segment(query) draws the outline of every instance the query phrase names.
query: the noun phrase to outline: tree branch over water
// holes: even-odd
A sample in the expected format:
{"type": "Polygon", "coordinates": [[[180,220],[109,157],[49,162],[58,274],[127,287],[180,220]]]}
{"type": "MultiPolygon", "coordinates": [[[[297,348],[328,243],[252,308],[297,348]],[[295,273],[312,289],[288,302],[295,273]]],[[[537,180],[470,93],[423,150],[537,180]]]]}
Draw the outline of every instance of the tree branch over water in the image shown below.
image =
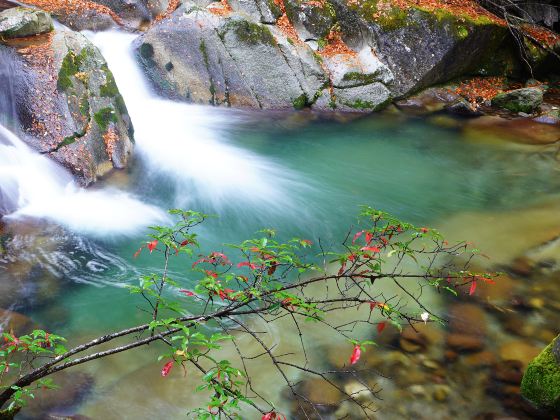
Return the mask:
{"type": "Polygon", "coordinates": [[[0,408],[4,407],[4,416],[17,411],[37,387],[52,387],[49,375],[92,361],[158,342],[164,344],[161,359],[167,360],[160,373],[166,377],[176,364],[185,368],[190,364],[204,375],[198,391],[206,391],[210,401],[204,406],[190,412],[198,418],[233,418],[244,405],[258,411],[264,420],[286,418],[253,382],[250,373],[252,363],[265,358],[274,368],[297,403],[299,413],[306,418],[321,416],[325,405],[310,400],[300,389],[300,375],[315,377],[338,390],[347,402],[357,405],[366,418],[375,408],[335,383],[333,378],[338,375],[352,376],[374,397],[381,391],[360,378],[364,371],[354,368],[363,352],[376,344],[368,338],[362,340],[361,325],[374,325],[380,335],[389,323],[398,328],[423,322],[444,322],[423,299],[425,287],[444,293],[473,293],[478,282],[492,282],[492,274],[469,272],[468,267],[477,252],[466,243],[449,244],[434,230],[405,223],[386,213],[365,207],[360,215],[359,228],[350,230],[339,251],[316,250],[310,240],[295,238],[282,242],[277,240],[275,231],[268,229],[259,232],[260,237],[230,246],[230,255],[217,251],[195,257],[194,251],[199,245],[195,227],[206,221],[207,216],[198,212],[174,210],[170,212],[180,220],[173,227],[152,227],[151,239],[135,253],[148,252],[163,259],[163,274],[142,276],[138,286],[131,286],[130,291],[143,297],[148,303],[150,315],[147,323],[99,337],[68,350],[63,347],[64,338],[39,330],[19,338],[9,333],[3,333],[4,343],[0,350],[0,408]],[[343,369],[334,371],[315,367],[310,344],[314,328],[324,328],[333,339],[348,342],[347,362],[343,369]],[[278,353],[276,342],[268,343],[270,333],[258,330],[257,321],[267,326],[286,322],[290,331],[282,331],[297,336],[298,348],[288,353],[278,353]],[[192,290],[185,289],[168,274],[171,258],[193,258],[191,269],[200,278],[192,290]],[[234,366],[232,360],[219,358],[220,351],[230,345],[238,356],[242,369],[234,366]],[[260,351],[255,355],[238,343],[242,337],[248,337],[260,351]],[[100,347],[117,340],[125,341],[108,349],[100,347]]]}

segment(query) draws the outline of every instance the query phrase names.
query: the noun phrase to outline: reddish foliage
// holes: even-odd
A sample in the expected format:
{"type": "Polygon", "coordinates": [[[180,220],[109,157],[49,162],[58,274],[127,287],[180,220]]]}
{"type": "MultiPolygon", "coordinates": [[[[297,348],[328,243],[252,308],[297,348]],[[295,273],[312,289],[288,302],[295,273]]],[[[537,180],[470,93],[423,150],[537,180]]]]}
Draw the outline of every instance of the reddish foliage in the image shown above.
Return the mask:
{"type": "Polygon", "coordinates": [[[180,0],[170,0],[168,4],[168,6],[165,12],[158,16],[154,19],[154,22],[157,22],[166,18],[172,13],[180,6],[181,2],[180,0]]]}
{"type": "Polygon", "coordinates": [[[326,0],[308,0],[303,3],[304,5],[314,7],[323,8],[325,4],[326,0]]]}
{"type": "Polygon", "coordinates": [[[70,1],[66,0],[26,0],[25,3],[42,9],[55,14],[80,14],[86,11],[94,11],[98,13],[109,15],[118,25],[123,25],[121,18],[109,8],[91,1],[83,0],[74,0],[70,1]]]}
{"type": "Polygon", "coordinates": [[[218,16],[228,16],[232,11],[232,9],[227,0],[222,0],[219,2],[214,2],[207,6],[208,11],[218,16]]]}
{"type": "Polygon", "coordinates": [[[336,55],[344,55],[348,56],[353,57],[357,55],[357,53],[346,45],[342,39],[340,30],[331,30],[327,37],[327,45],[318,52],[323,56],[330,57],[336,55]]]}
{"type": "Polygon", "coordinates": [[[560,35],[553,32],[542,27],[533,25],[523,25],[521,28],[524,33],[535,40],[537,42],[547,47],[552,48],[559,44],[560,44],[560,35]]]}
{"type": "Polygon", "coordinates": [[[490,77],[486,78],[480,77],[476,77],[461,83],[453,92],[460,95],[467,99],[474,107],[478,106],[482,103],[491,99],[499,93],[508,89],[504,77],[490,77]]]}
{"type": "Polygon", "coordinates": [[[106,149],[106,153],[107,153],[109,159],[112,160],[112,158],[116,143],[118,142],[119,138],[114,128],[113,127],[109,127],[109,129],[104,133],[102,137],[104,141],[106,149]]]}
{"type": "Polygon", "coordinates": [[[164,366],[161,371],[161,375],[164,377],[168,376],[173,366],[174,361],[168,361],[164,366]]]}
{"type": "Polygon", "coordinates": [[[350,359],[350,364],[353,365],[359,361],[361,354],[361,349],[359,345],[355,345],[351,356],[350,359]]]}

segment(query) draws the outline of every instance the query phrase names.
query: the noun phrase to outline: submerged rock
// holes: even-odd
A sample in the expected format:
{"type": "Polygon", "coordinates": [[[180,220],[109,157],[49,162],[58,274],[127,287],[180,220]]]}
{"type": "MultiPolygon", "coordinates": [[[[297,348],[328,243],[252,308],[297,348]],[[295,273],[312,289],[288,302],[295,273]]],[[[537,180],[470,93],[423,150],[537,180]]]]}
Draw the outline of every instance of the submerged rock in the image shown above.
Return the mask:
{"type": "Polygon", "coordinates": [[[18,53],[10,55],[16,62],[17,71],[10,75],[16,93],[13,99],[23,133],[22,139],[42,153],[47,153],[73,172],[84,185],[88,185],[112,169],[126,167],[132,149],[133,137],[132,125],[123,99],[119,92],[112,74],[98,49],[85,37],[81,34],[61,28],[50,34],[35,38],[30,42],[23,43],[15,41],[0,45],[0,49],[8,49],[18,53]]]}
{"type": "Polygon", "coordinates": [[[6,39],[31,36],[49,32],[53,30],[53,23],[49,14],[43,11],[31,9],[23,7],[16,7],[0,12],[0,38],[6,39]]]}
{"type": "Polygon", "coordinates": [[[560,341],[558,336],[530,363],[523,377],[521,384],[521,391],[522,395],[537,407],[543,409],[552,411],[556,415],[560,414],[560,341]]]}
{"type": "Polygon", "coordinates": [[[543,102],[543,89],[536,87],[528,87],[526,88],[516,89],[496,95],[492,100],[492,105],[498,107],[506,109],[513,112],[533,113],[543,102]]]}

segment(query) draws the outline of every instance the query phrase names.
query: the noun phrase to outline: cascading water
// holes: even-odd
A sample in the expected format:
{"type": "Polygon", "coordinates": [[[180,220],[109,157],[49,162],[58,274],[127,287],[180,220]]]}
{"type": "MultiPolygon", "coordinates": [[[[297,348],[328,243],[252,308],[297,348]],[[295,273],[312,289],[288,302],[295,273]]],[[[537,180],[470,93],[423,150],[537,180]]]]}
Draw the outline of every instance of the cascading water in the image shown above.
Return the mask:
{"type": "Polygon", "coordinates": [[[9,217],[29,216],[48,219],[77,231],[95,234],[120,233],[131,233],[146,226],[147,224],[165,220],[164,213],[158,208],[142,203],[128,194],[114,189],[92,190],[85,190],[77,186],[68,172],[48,158],[33,151],[16,136],[0,124],[0,214],[9,214],[9,217]]]}
{"type": "Polygon", "coordinates": [[[114,31],[87,34],[92,42],[101,50],[111,69],[126,103],[135,128],[136,149],[152,173],[164,174],[166,182],[174,185],[177,206],[192,205],[194,198],[221,212],[225,206],[252,206],[254,215],[259,207],[266,206],[267,212],[273,209],[284,210],[294,207],[292,191],[304,188],[296,179],[295,174],[269,160],[226,143],[227,131],[233,124],[238,124],[243,117],[242,113],[229,110],[209,109],[203,106],[191,105],[159,98],[151,91],[135,59],[132,45],[135,35],[114,31]]]}

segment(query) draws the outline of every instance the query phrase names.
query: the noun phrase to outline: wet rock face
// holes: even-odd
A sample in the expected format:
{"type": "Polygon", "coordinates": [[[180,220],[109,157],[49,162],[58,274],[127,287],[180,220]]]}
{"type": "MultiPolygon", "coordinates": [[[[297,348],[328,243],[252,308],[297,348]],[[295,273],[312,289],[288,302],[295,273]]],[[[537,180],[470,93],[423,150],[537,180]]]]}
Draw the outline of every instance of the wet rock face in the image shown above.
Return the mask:
{"type": "Polygon", "coordinates": [[[15,107],[23,133],[22,139],[42,153],[47,153],[73,172],[84,185],[88,185],[112,169],[126,167],[132,148],[133,130],[123,99],[118,90],[111,72],[97,48],[81,34],[60,28],[56,32],[34,38],[30,43],[8,42],[0,47],[16,53],[11,55],[23,72],[12,76],[18,79],[15,100],[15,107]]]}
{"type": "Polygon", "coordinates": [[[0,37],[5,39],[23,37],[50,32],[53,28],[53,23],[49,14],[43,11],[20,7],[16,7],[4,11],[0,13],[0,37]]]}

